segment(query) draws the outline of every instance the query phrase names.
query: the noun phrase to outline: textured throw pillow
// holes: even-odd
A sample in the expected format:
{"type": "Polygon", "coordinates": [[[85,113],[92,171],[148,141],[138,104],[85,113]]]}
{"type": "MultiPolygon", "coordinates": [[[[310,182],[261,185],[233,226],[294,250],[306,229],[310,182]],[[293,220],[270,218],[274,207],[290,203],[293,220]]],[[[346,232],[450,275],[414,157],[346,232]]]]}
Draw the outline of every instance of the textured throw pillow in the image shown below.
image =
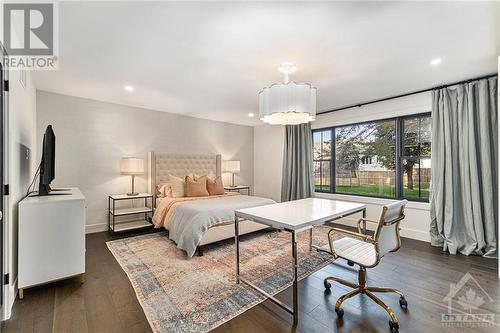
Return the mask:
{"type": "Polygon", "coordinates": [[[170,183],[161,183],[157,185],[157,197],[159,198],[172,197],[172,188],[170,183]]]}
{"type": "Polygon", "coordinates": [[[190,176],[186,176],[185,181],[186,186],[186,190],[185,193],[187,197],[193,197],[208,196],[209,192],[207,190],[207,177],[205,176],[199,178],[199,179],[195,180],[191,177],[190,176]]]}
{"type": "Polygon", "coordinates": [[[182,178],[169,174],[168,177],[168,183],[170,184],[171,188],[171,196],[175,198],[180,197],[185,197],[185,182],[182,178]]]}
{"type": "Polygon", "coordinates": [[[207,189],[210,195],[222,195],[225,193],[223,184],[222,179],[221,177],[217,177],[214,179],[207,178],[207,189]]]}

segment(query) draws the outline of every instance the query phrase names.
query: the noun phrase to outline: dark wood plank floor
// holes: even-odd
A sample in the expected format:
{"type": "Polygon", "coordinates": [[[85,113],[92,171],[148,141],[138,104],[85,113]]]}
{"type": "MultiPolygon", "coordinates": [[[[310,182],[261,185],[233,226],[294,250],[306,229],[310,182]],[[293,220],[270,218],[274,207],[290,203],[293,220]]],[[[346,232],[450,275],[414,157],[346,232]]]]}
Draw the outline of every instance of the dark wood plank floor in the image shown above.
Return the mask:
{"type": "MultiPolygon", "coordinates": [[[[105,245],[112,237],[106,233],[87,234],[86,264],[87,268],[86,281],[82,286],[76,278],[26,290],[24,300],[15,302],[11,319],[2,323],[2,332],[65,332],[151,332],[150,327],[127,277],[105,245]]],[[[496,321],[500,323],[500,286],[497,276],[497,260],[474,257],[448,255],[424,242],[403,239],[403,247],[396,253],[387,255],[376,268],[368,270],[368,284],[375,286],[388,286],[402,289],[407,295],[409,309],[405,312],[399,308],[397,296],[383,294],[381,298],[394,309],[399,318],[400,332],[498,332],[500,327],[466,328],[444,328],[441,324],[441,314],[447,312],[443,298],[448,292],[451,283],[456,283],[466,272],[470,272],[495,301],[485,305],[486,309],[496,315],[496,321]]],[[[338,321],[333,309],[335,300],[349,289],[334,284],[331,294],[325,293],[322,279],[331,274],[356,282],[356,270],[340,262],[324,268],[299,283],[300,316],[299,325],[294,329],[290,315],[268,301],[261,304],[217,328],[213,332],[223,333],[276,332],[388,332],[388,317],[384,311],[364,296],[357,296],[344,303],[345,316],[343,321],[338,321]]],[[[292,291],[286,290],[277,296],[289,302],[292,291]]]]}

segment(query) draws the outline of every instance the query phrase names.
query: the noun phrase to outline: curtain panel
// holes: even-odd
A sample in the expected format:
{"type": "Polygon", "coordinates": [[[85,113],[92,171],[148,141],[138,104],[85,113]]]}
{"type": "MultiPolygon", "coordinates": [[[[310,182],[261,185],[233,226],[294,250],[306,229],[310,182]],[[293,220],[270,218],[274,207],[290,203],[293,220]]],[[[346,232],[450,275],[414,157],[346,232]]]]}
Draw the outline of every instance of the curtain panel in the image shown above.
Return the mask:
{"type": "Polygon", "coordinates": [[[447,88],[435,90],[432,94],[432,178],[430,199],[431,207],[431,245],[439,246],[453,254],[460,253],[467,255],[473,254],[497,257],[498,179],[497,169],[498,165],[497,127],[498,117],[497,94],[497,78],[490,78],[447,88]]]}
{"type": "Polygon", "coordinates": [[[306,198],[314,196],[313,161],[313,148],[311,127],[310,123],[296,125],[286,125],[285,130],[284,150],[283,165],[281,201],[288,201],[306,198]]]}

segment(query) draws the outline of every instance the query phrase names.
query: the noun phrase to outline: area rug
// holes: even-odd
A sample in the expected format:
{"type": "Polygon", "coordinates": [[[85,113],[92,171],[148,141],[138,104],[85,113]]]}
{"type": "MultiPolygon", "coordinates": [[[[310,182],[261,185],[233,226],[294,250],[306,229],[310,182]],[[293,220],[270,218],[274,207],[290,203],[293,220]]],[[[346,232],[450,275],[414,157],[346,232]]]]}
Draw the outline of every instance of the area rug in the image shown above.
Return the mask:
{"type": "MultiPolygon", "coordinates": [[[[108,247],[129,278],[151,327],[154,332],[206,332],[224,323],[266,299],[247,285],[235,283],[235,255],[234,242],[226,242],[207,246],[202,257],[196,256],[187,259],[185,252],[178,249],[165,232],[161,232],[106,242],[108,247]]],[[[292,285],[291,236],[289,232],[268,231],[252,235],[243,236],[240,245],[241,274],[260,288],[273,295],[292,285]]],[[[330,263],[332,259],[328,254],[309,250],[308,241],[308,232],[301,232],[298,237],[299,275],[301,279],[330,263]]],[[[319,246],[327,243],[327,227],[314,228],[314,243],[319,246]]]]}

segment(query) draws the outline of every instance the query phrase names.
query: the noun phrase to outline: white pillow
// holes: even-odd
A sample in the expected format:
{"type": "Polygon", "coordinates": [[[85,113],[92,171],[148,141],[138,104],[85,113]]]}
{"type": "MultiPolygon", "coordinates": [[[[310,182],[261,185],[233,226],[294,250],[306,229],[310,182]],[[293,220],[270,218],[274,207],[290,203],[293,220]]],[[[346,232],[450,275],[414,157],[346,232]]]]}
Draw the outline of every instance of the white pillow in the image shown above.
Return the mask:
{"type": "MultiPolygon", "coordinates": [[[[171,193],[172,197],[176,198],[177,197],[185,197],[185,178],[186,177],[182,178],[169,174],[168,177],[168,183],[170,183],[171,189],[171,193]]],[[[193,178],[193,174],[189,174],[190,177],[193,178]]]]}

